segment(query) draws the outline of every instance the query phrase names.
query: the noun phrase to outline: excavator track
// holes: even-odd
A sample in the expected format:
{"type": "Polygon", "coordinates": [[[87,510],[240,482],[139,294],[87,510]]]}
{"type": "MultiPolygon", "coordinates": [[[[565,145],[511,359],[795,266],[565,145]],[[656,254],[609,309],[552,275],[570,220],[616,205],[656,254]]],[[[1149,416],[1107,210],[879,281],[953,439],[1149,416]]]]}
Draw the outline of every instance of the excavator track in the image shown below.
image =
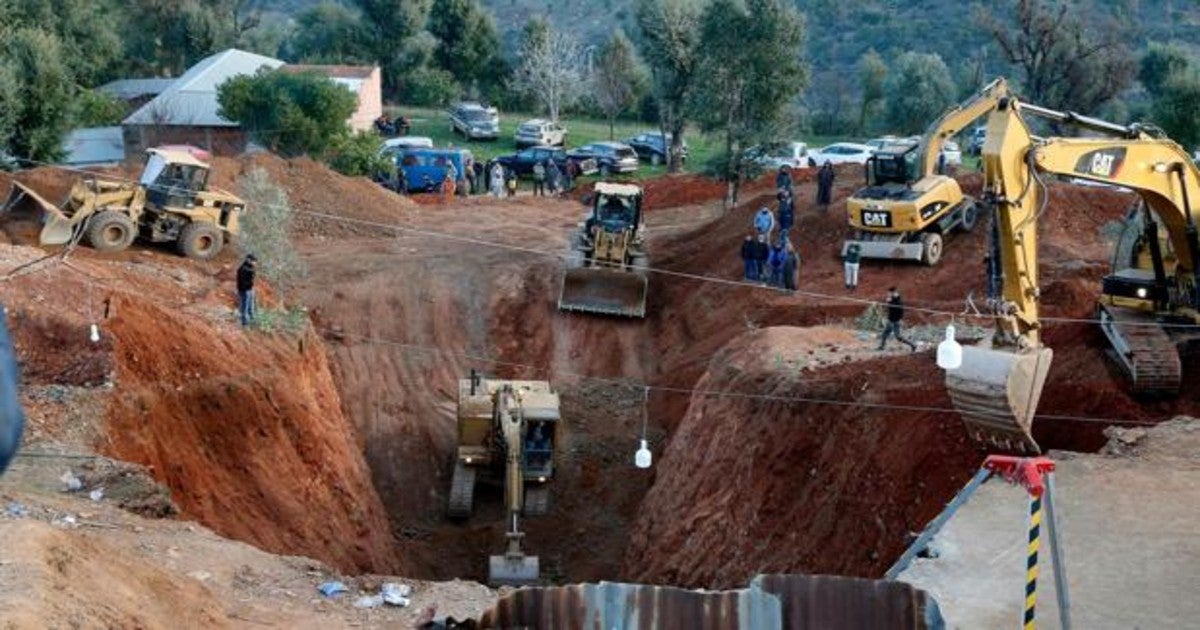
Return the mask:
{"type": "Polygon", "coordinates": [[[550,506],[550,488],[546,485],[539,486],[527,486],[525,490],[524,505],[524,514],[527,516],[540,516],[548,513],[550,506]]]}
{"type": "Polygon", "coordinates": [[[1177,345],[1151,314],[1136,310],[1102,305],[1098,308],[1098,316],[1103,331],[1111,344],[1113,356],[1131,381],[1131,387],[1135,394],[1147,396],[1173,396],[1179,393],[1182,380],[1182,366],[1177,345]]]}
{"type": "Polygon", "coordinates": [[[466,466],[462,461],[456,461],[451,486],[447,510],[448,516],[452,518],[467,518],[471,516],[473,509],[473,496],[475,487],[476,469],[466,466]]]}

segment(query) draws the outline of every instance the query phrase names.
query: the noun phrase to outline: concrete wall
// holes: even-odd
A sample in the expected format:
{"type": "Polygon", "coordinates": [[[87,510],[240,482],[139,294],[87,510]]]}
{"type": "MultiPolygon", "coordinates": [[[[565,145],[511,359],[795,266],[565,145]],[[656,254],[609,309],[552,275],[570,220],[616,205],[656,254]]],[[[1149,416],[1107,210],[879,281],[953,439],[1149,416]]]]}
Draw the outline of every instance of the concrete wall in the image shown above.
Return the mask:
{"type": "Polygon", "coordinates": [[[371,129],[375,120],[382,115],[383,111],[381,88],[381,72],[379,67],[375,67],[368,78],[364,81],[358,94],[359,106],[357,110],[351,117],[348,123],[352,129],[366,131],[371,129]]]}

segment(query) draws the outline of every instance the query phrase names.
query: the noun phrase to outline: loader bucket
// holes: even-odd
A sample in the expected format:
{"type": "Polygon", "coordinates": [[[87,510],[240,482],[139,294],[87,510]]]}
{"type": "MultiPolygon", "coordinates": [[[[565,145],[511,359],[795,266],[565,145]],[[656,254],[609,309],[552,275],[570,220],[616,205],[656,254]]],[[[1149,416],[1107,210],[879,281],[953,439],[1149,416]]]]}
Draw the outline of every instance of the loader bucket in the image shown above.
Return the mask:
{"type": "Polygon", "coordinates": [[[521,586],[538,584],[540,574],[539,557],[510,552],[502,555],[493,555],[489,557],[488,584],[494,586],[521,586]]]}
{"type": "Polygon", "coordinates": [[[644,317],[647,291],[647,279],[639,273],[598,267],[568,269],[565,273],[558,304],[560,310],[575,311],[640,318],[644,317]]]}
{"type": "Polygon", "coordinates": [[[23,184],[14,181],[9,196],[3,205],[3,212],[26,216],[40,216],[43,224],[39,237],[40,245],[62,245],[71,241],[75,224],[60,209],[23,184]]]}
{"type": "Polygon", "coordinates": [[[946,371],[946,384],[952,403],[961,414],[969,436],[976,444],[990,450],[1019,453],[1039,453],[1040,449],[1031,434],[1032,422],[1052,359],[1052,350],[1044,347],[1025,351],[1003,350],[977,346],[963,346],[961,367],[946,371]]]}

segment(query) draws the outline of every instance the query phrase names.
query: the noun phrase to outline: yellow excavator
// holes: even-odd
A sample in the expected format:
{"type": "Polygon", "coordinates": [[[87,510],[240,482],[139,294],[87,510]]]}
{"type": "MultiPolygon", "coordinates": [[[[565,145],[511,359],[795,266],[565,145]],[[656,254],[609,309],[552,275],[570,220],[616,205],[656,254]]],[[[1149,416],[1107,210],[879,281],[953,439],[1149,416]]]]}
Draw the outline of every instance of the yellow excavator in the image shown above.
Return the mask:
{"type": "Polygon", "coordinates": [[[1010,94],[1007,82],[999,77],[966,101],[950,109],[931,125],[918,143],[899,142],[882,147],[867,162],[867,186],[854,193],[847,201],[848,222],[853,235],[843,243],[843,256],[852,244],[857,244],[862,257],[920,261],[929,266],[937,265],[942,256],[945,236],[956,230],[968,232],[974,228],[978,214],[977,201],[965,195],[954,178],[938,171],[939,158],[946,141],[992,111],[1000,100],[1010,94]]]}
{"type": "Polygon", "coordinates": [[[57,207],[20,182],[14,182],[10,195],[0,211],[30,214],[28,208],[42,217],[43,225],[39,237],[41,245],[64,245],[85,238],[92,247],[100,251],[120,251],[129,247],[137,236],[147,241],[174,243],[181,255],[197,259],[211,259],[220,252],[224,244],[239,232],[239,218],[246,204],[234,195],[208,187],[210,168],[208,151],[179,144],[149,149],[139,182],[133,182],[89,176],[76,182],[64,203],[57,207]]]}
{"type": "Polygon", "coordinates": [[[560,310],[576,311],[641,318],[645,316],[647,287],[646,267],[647,261],[644,245],[643,191],[636,185],[600,182],[595,185],[588,215],[571,238],[571,246],[558,303],[560,310]]]}
{"type": "Polygon", "coordinates": [[[560,402],[559,396],[546,381],[530,381],[485,379],[472,369],[469,378],[460,380],[457,420],[458,439],[447,511],[449,517],[458,520],[469,518],[473,511],[475,486],[480,474],[500,481],[504,489],[506,551],[489,557],[488,583],[495,585],[525,585],[538,583],[540,575],[539,558],[522,552],[521,517],[547,514],[550,504],[550,483],[554,477],[560,402]]]}
{"type": "Polygon", "coordinates": [[[1196,326],[1200,324],[1200,243],[1193,200],[1200,199],[1200,173],[1184,149],[1150,125],[1119,125],[1072,113],[1047,109],[1006,97],[988,118],[984,150],[984,200],[992,214],[988,267],[989,303],[995,322],[995,335],[980,346],[964,346],[961,368],[946,371],[946,383],[952,401],[962,415],[972,440],[989,447],[1018,452],[1039,452],[1030,429],[1053,354],[1042,342],[1038,307],[1041,291],[1038,275],[1037,224],[1047,204],[1045,178],[1055,176],[1123,187],[1139,195],[1142,204],[1124,247],[1118,247],[1112,272],[1104,278],[1096,312],[1099,324],[1112,347],[1111,354],[1130,379],[1135,394],[1177,395],[1182,381],[1180,351],[1200,340],[1196,326]],[[1090,137],[1038,137],[1030,125],[1036,119],[1055,127],[1074,127],[1088,132],[1090,137]]]}

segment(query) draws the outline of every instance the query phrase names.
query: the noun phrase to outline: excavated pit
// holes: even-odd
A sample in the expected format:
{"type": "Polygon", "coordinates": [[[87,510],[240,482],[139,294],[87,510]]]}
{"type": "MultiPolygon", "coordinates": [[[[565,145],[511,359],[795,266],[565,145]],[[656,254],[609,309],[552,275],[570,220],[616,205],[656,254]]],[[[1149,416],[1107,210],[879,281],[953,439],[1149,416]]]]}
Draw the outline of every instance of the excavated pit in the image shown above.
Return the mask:
{"type": "MultiPolygon", "coordinates": [[[[310,161],[260,157],[217,161],[217,180],[230,189],[247,169],[263,166],[288,190],[296,208],[358,220],[343,223],[305,214],[298,217],[296,238],[310,271],[300,296],[311,309],[313,333],[296,337],[243,337],[230,321],[208,323],[230,307],[231,256],[206,266],[132,252],[94,263],[111,285],[151,275],[132,292],[154,292],[156,302],[123,297],[103,344],[64,343],[92,314],[78,305],[65,324],[48,314],[16,332],[26,369],[40,383],[90,384],[111,373],[118,395],[102,403],[107,420],[94,438],[104,452],[152,466],[157,478],[171,487],[185,517],[273,551],[311,555],[349,571],[400,570],[413,578],[484,578],[487,556],[502,547],[502,509],[497,492],[480,492],[475,516],[463,524],[443,518],[453,449],[456,380],[473,368],[502,377],[550,379],[563,395],[564,437],[551,514],[528,521],[527,551],[540,555],[544,578],[554,581],[634,580],[699,587],[729,587],[765,570],[878,576],[971,474],[984,455],[969,445],[957,415],[784,401],[788,397],[949,408],[931,352],[875,354],[874,338],[853,328],[865,305],[653,274],[644,322],[565,314],[555,309],[566,237],[583,212],[575,201],[476,198],[449,205],[408,203],[366,182],[335,176],[310,161]],[[634,470],[631,460],[645,415],[657,462],[651,471],[634,470]],[[455,234],[460,240],[379,228],[363,221],[455,234]],[[179,268],[206,279],[194,285],[172,278],[179,268]],[[504,250],[461,238],[502,243],[525,251],[504,250]],[[642,382],[658,386],[645,406],[642,382]],[[164,296],[186,314],[159,305],[164,296]]],[[[741,273],[737,252],[756,208],[774,202],[768,180],[744,188],[742,205],[727,214],[719,211],[720,186],[689,176],[647,183],[652,266],[733,281],[741,273]]],[[[1049,314],[1087,318],[1108,256],[1100,227],[1121,215],[1131,199],[1112,190],[1054,187],[1043,231],[1044,303],[1049,314]]],[[[1056,354],[1042,413],[1156,421],[1200,410],[1199,391],[1175,401],[1146,404],[1130,399],[1119,376],[1104,361],[1102,336],[1086,324],[1055,324],[1045,334],[1056,354]]],[[[856,298],[880,299],[889,286],[900,285],[909,304],[958,312],[969,292],[982,295],[983,231],[951,237],[938,268],[869,262],[856,298]]],[[[799,178],[797,230],[802,290],[845,296],[836,251],[845,232],[840,202],[824,215],[808,205],[815,194],[808,176],[799,178]]],[[[1039,420],[1034,434],[1046,448],[1092,450],[1102,446],[1104,423],[1039,420]]],[[[857,187],[857,168],[839,173],[838,201],[857,187]]],[[[34,300],[40,285],[24,279],[18,299],[34,300]]],[[[913,313],[912,323],[945,324],[913,313]]]]}

